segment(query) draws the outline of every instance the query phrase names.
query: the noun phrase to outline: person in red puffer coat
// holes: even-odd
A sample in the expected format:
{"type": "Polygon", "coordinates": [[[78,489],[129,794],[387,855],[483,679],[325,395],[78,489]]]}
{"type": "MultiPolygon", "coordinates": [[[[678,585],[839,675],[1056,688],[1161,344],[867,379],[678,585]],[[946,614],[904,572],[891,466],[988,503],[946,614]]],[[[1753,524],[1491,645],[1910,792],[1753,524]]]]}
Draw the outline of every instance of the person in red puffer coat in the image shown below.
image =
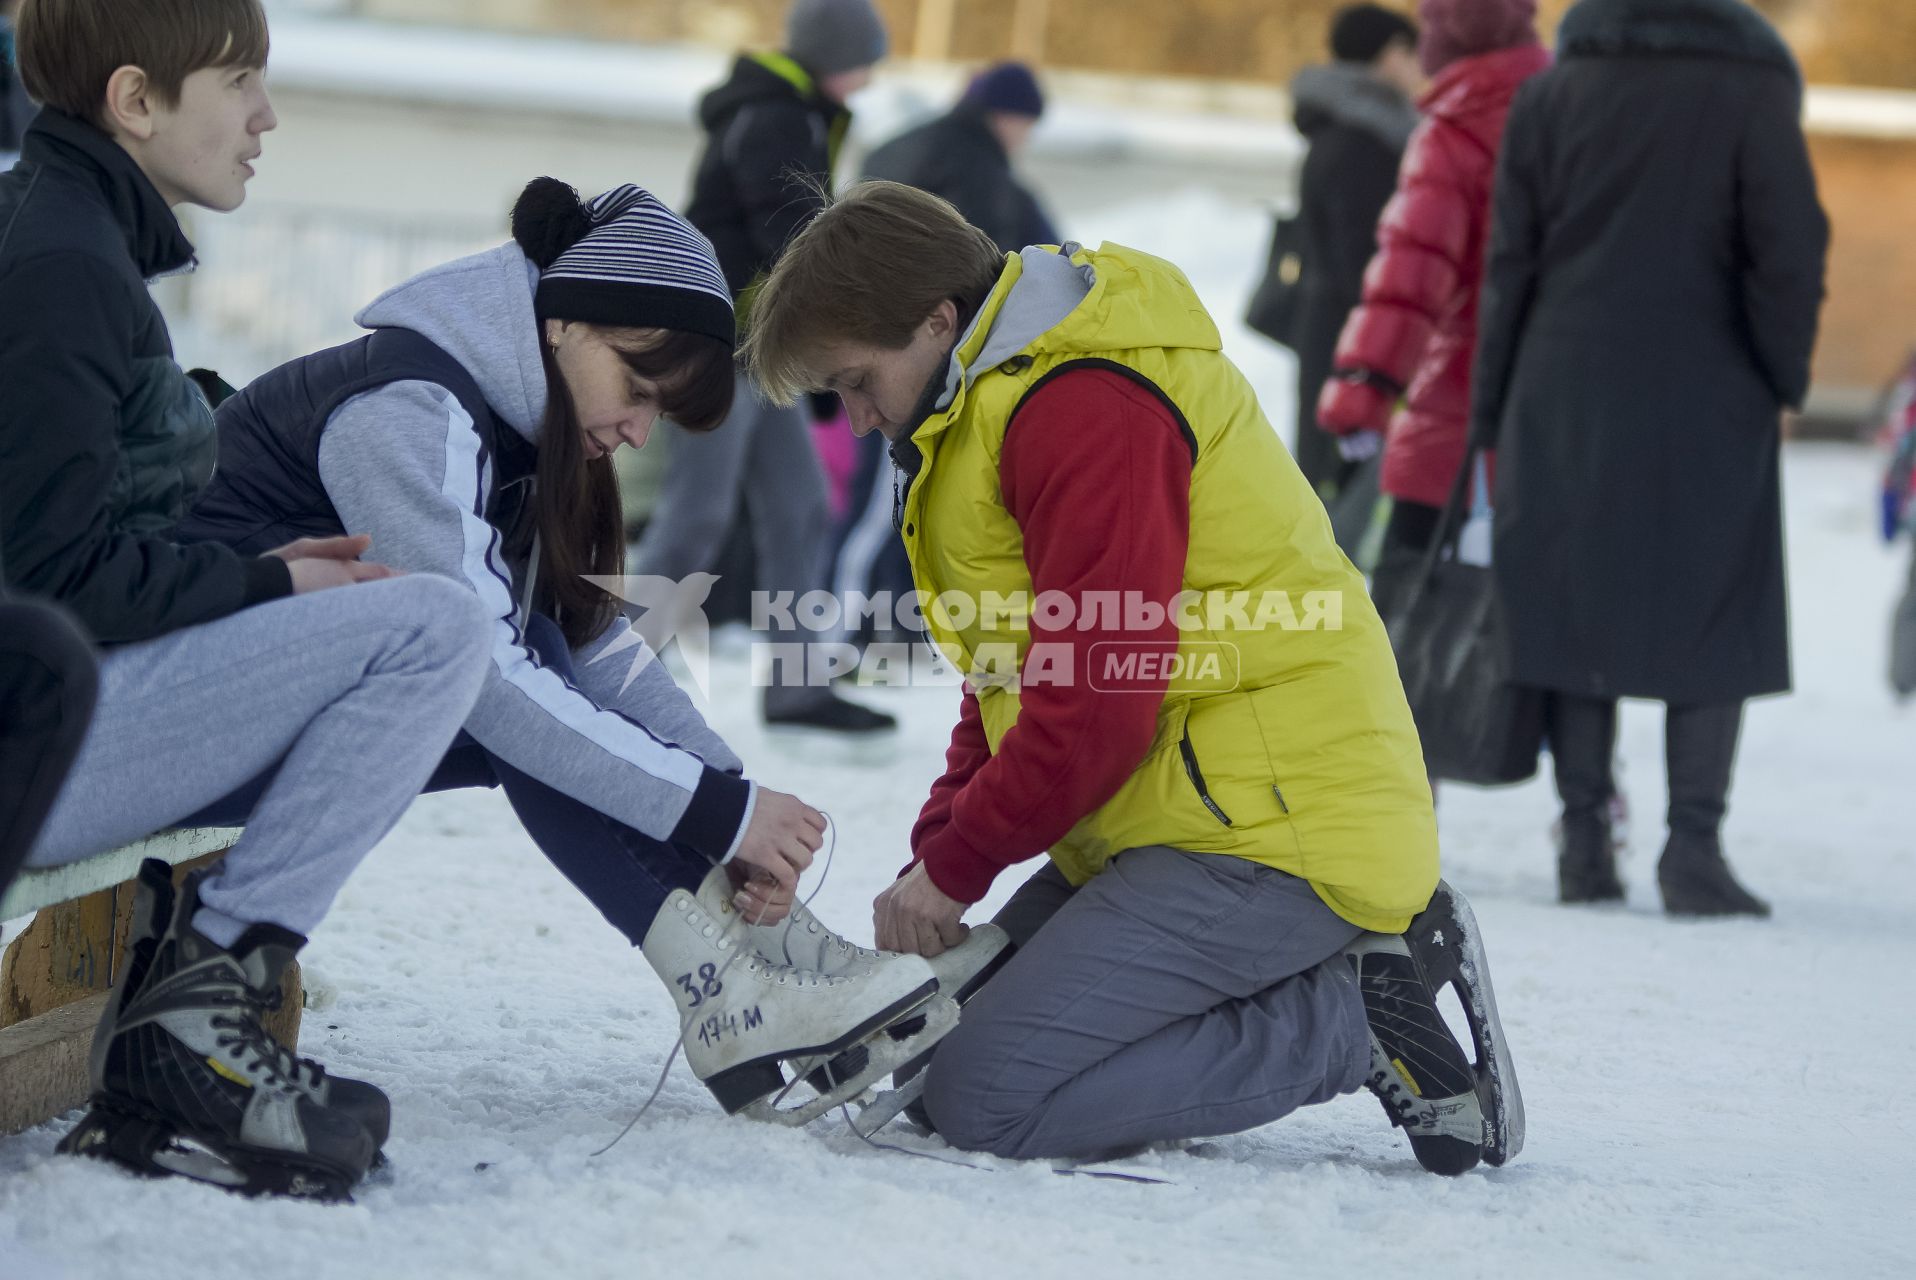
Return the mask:
{"type": "Polygon", "coordinates": [[[1379,224],[1379,250],[1367,269],[1361,304],[1346,323],[1317,411],[1321,426],[1336,435],[1345,458],[1362,460],[1384,449],[1380,487],[1396,501],[1385,539],[1386,564],[1427,546],[1463,459],[1471,404],[1470,381],[1496,165],[1507,114],[1519,86],[1551,63],[1535,31],[1535,0],[1422,0],[1419,54],[1433,81],[1418,105],[1426,117],[1409,144],[1395,193],[1379,224]]]}

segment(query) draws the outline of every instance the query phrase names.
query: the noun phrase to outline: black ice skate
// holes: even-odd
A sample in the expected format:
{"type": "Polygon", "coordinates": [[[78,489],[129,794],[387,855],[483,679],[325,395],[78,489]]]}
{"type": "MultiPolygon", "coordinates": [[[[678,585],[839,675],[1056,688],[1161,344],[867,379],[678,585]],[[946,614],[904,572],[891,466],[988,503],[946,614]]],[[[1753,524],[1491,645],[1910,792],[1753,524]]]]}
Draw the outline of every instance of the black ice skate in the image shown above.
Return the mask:
{"type": "MultiPolygon", "coordinates": [[[[184,1176],[243,1193],[340,1200],[366,1172],[378,1150],[375,1137],[353,1114],[315,1099],[309,1088],[344,1094],[348,1083],[298,1059],[268,1036],[259,1019],[303,938],[270,925],[254,925],[228,952],[190,926],[198,904],[198,874],[175,896],[166,864],[148,859],[140,871],[135,933],[127,970],[109,1000],[91,1052],[92,1110],[60,1144],[60,1151],[111,1159],[143,1174],[184,1176]]],[[[358,1095],[359,1109],[384,1120],[385,1111],[358,1095]]]]}
{"type": "Polygon", "coordinates": [[[1364,935],[1345,953],[1358,974],[1372,1033],[1373,1070],[1368,1081],[1395,1125],[1405,1128],[1421,1165],[1432,1172],[1451,1175],[1468,1171],[1480,1158],[1497,1167],[1518,1155],[1524,1140],[1524,1109],[1508,1047],[1505,1043],[1478,925],[1466,899],[1441,880],[1430,904],[1402,936],[1364,935]],[[1454,987],[1471,1034],[1475,1058],[1466,1056],[1436,1009],[1436,994],[1446,985],[1454,987]]]}
{"type": "MultiPolygon", "coordinates": [[[[388,1096],[372,1083],[330,1073],[324,1066],[311,1058],[299,1057],[296,1083],[314,1102],[352,1116],[369,1132],[378,1148],[383,1148],[390,1134],[391,1106],[388,1096]]],[[[136,913],[128,948],[137,954],[141,940],[150,939],[155,947],[170,925],[175,908],[175,892],[166,863],[148,859],[139,873],[139,885],[151,895],[152,909],[150,915],[143,910],[136,913]]],[[[266,1009],[277,1011],[281,997],[277,982],[266,1000],[266,1009]]],[[[382,1165],[384,1156],[375,1156],[374,1167],[382,1165]]]]}

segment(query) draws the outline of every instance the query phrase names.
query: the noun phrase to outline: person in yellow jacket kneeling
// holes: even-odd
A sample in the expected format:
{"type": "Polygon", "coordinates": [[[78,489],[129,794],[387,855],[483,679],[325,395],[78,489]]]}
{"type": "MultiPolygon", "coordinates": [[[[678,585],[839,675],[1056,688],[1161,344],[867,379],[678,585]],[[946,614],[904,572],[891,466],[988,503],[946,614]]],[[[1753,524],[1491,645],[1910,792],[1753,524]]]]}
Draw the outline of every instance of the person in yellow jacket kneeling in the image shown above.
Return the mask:
{"type": "Polygon", "coordinates": [[[1005,255],[940,199],[893,183],[859,184],[795,238],[759,292],[745,349],[754,374],[775,400],[823,389],[840,394],[857,433],[882,432],[899,468],[896,514],[932,639],[967,681],[946,764],[912,832],[913,865],[874,904],[878,945],[933,957],[964,938],[963,914],[1011,864],[1050,854],[998,917],[1016,951],[975,995],[926,1068],[921,1117],[955,1146],[1015,1157],[1089,1157],[1150,1142],[1240,1131],[1368,1084],[1428,1170],[1447,1174],[1509,1159],[1522,1144],[1522,1111],[1472,914],[1439,877],[1436,826],[1418,740],[1387,637],[1358,573],[1336,546],[1324,509],[1279,441],[1188,281],[1172,264],[1126,247],[1037,246],[1005,255]],[[1467,1053],[1436,1010],[1435,992],[1456,984],[1476,1052],[1467,1053]]]}

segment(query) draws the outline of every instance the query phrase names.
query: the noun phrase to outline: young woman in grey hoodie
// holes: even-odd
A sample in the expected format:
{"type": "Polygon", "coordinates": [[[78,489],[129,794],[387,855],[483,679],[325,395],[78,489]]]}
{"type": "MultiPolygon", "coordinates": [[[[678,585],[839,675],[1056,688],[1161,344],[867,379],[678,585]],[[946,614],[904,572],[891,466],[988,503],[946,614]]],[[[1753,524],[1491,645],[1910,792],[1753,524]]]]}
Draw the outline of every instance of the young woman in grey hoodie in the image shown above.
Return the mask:
{"type": "MultiPolygon", "coordinates": [[[[824,817],[795,797],[758,786],[617,611],[617,599],[594,581],[621,574],[622,524],[610,456],[621,445],[641,446],[660,416],[697,431],[716,428],[731,407],[735,324],[728,287],[707,241],[648,192],[625,185],[583,204],[565,183],[535,179],[514,207],[512,243],[434,268],[382,295],[357,317],[370,335],[271,371],[221,408],[219,474],[188,520],[185,533],[242,548],[284,542],[283,530],[365,531],[393,567],[452,578],[481,599],[493,658],[476,707],[431,787],[500,785],[539,847],[648,958],[702,1032],[685,1045],[694,1069],[732,1111],[782,1084],[768,1062],[795,1046],[844,1045],[935,993],[934,970],[918,957],[882,956],[847,944],[794,904],[795,883],[824,839],[824,817]],[[725,976],[736,910],[752,922],[745,963],[725,976]]],[[[243,793],[220,816],[246,809],[243,793]]]]}

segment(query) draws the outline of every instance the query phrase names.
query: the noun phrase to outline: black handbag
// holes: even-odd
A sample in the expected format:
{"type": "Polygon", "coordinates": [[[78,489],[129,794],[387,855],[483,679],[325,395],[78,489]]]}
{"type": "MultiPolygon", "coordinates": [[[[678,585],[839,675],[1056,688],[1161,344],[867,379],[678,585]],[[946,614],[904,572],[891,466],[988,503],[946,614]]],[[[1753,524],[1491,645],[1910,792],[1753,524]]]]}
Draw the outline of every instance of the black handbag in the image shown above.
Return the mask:
{"type": "Polygon", "coordinates": [[[1247,308],[1246,323],[1253,330],[1286,347],[1294,347],[1296,326],[1301,306],[1301,284],[1305,267],[1302,255],[1301,229],[1296,217],[1281,217],[1276,222],[1265,275],[1254,292],[1247,308]]]}
{"type": "Polygon", "coordinates": [[[1508,785],[1526,781],[1537,772],[1544,734],[1544,691],[1510,684],[1507,645],[1494,573],[1488,564],[1469,564],[1457,554],[1465,523],[1465,498],[1475,479],[1477,496],[1470,515],[1489,516],[1482,452],[1474,447],[1467,457],[1418,575],[1403,584],[1386,620],[1404,686],[1423,745],[1427,768],[1434,778],[1482,786],[1508,785]]]}

